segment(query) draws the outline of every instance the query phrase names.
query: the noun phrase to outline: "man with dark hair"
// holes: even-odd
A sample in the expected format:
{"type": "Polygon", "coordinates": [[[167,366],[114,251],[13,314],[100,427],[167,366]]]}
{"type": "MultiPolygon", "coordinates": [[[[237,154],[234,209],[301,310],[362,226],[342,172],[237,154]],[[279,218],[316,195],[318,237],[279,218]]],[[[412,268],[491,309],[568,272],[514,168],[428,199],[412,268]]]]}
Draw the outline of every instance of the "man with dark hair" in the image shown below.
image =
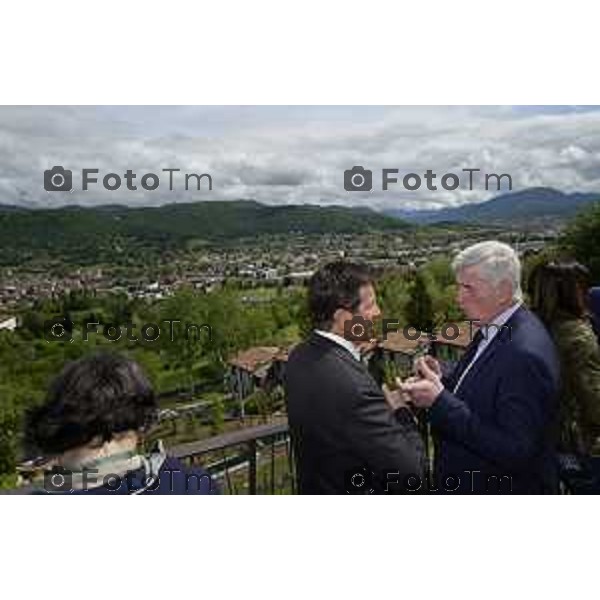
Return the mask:
{"type": "Polygon", "coordinates": [[[411,413],[405,406],[393,411],[386,402],[384,394],[361,361],[360,347],[370,342],[370,321],[379,315],[373,282],[366,270],[359,265],[338,262],[325,265],[309,281],[308,304],[314,330],[307,340],[297,346],[290,355],[286,368],[285,385],[289,421],[297,462],[300,494],[325,494],[393,491],[407,488],[407,478],[414,476],[410,485],[423,476],[424,462],[423,446],[411,413]]]}
{"type": "Polygon", "coordinates": [[[213,492],[210,476],[200,468],[189,469],[177,460],[166,456],[161,443],[149,454],[137,453],[142,433],[155,419],[157,412],[156,399],[150,383],[137,363],[122,356],[111,354],[94,354],[69,363],[51,384],[45,403],[28,415],[25,437],[28,445],[48,458],[48,468],[44,475],[44,490],[54,493],[130,494],[154,493],[159,494],[205,494],[213,492]]]}

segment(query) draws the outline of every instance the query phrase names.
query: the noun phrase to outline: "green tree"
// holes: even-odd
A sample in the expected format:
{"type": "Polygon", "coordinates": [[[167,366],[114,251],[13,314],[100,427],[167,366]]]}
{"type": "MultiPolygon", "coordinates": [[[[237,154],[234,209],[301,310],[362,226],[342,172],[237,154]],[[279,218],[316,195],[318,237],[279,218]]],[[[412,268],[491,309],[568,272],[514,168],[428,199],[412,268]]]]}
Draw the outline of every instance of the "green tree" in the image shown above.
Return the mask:
{"type": "Polygon", "coordinates": [[[131,321],[132,317],[132,306],[126,294],[122,293],[117,294],[112,294],[105,300],[106,312],[106,316],[108,323],[122,325],[131,321]]]}
{"type": "Polygon", "coordinates": [[[211,407],[210,418],[211,434],[216,435],[222,432],[224,428],[225,416],[225,410],[224,403],[222,398],[215,398],[212,403],[211,407]]]}
{"type": "Polygon", "coordinates": [[[577,215],[567,228],[564,234],[559,241],[560,249],[570,254],[581,263],[586,265],[591,270],[592,280],[596,283],[600,282],[600,202],[593,205],[588,209],[577,215]]]}
{"type": "Polygon", "coordinates": [[[455,276],[449,259],[445,258],[434,258],[424,266],[423,270],[439,288],[446,288],[454,284],[455,280],[455,276]]]}
{"type": "Polygon", "coordinates": [[[405,308],[405,313],[407,321],[407,325],[414,327],[421,331],[432,331],[435,321],[432,298],[427,287],[426,279],[422,272],[418,272],[415,276],[410,288],[410,292],[409,299],[405,308]]]}
{"type": "Polygon", "coordinates": [[[204,325],[211,325],[208,319],[206,303],[203,298],[190,289],[181,289],[160,306],[160,313],[154,322],[161,326],[161,337],[155,342],[149,342],[147,346],[153,345],[156,349],[160,348],[166,359],[176,369],[183,369],[186,375],[187,384],[191,387],[198,378],[197,373],[198,364],[207,351],[207,347],[210,342],[206,329],[200,329],[204,325]]]}
{"type": "Polygon", "coordinates": [[[456,298],[456,292],[455,275],[451,266],[451,260],[444,258],[435,258],[429,262],[423,267],[422,272],[426,280],[428,290],[431,297],[436,326],[440,325],[463,320],[465,317],[457,303],[456,298]]]}
{"type": "Polygon", "coordinates": [[[377,282],[376,288],[379,306],[382,313],[382,318],[402,320],[405,316],[405,308],[409,298],[409,286],[405,276],[396,274],[386,276],[377,282]]]}
{"type": "Polygon", "coordinates": [[[18,442],[21,424],[22,407],[17,406],[12,399],[14,391],[7,386],[0,387],[0,394],[3,399],[3,403],[0,409],[0,487],[13,487],[16,483],[16,466],[18,450],[18,442]]]}

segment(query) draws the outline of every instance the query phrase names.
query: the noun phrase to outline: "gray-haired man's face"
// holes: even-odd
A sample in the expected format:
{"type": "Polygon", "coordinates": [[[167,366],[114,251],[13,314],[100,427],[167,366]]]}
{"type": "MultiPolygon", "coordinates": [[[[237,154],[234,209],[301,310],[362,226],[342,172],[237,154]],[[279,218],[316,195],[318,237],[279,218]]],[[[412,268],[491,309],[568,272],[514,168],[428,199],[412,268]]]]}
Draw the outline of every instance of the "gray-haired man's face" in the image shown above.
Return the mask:
{"type": "Polygon", "coordinates": [[[496,286],[482,277],[478,265],[473,265],[459,270],[457,274],[457,301],[468,319],[477,320],[488,322],[507,308],[513,303],[512,296],[512,288],[508,279],[496,286]]]}

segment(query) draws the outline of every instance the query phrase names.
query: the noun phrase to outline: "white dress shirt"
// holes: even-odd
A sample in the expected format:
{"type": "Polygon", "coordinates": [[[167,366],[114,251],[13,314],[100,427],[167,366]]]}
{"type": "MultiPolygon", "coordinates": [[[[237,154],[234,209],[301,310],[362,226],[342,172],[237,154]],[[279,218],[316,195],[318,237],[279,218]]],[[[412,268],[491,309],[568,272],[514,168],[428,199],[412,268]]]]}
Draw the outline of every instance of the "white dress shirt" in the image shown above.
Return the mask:
{"type": "Polygon", "coordinates": [[[484,338],[480,341],[475,354],[472,360],[462,374],[455,386],[453,392],[456,393],[462,382],[477,360],[491,343],[500,330],[518,309],[521,305],[521,302],[517,302],[498,315],[488,324],[482,324],[481,329],[484,338]],[[489,327],[490,325],[494,325],[490,331],[489,327]]]}
{"type": "Polygon", "coordinates": [[[338,335],[331,332],[315,329],[315,333],[316,333],[331,340],[344,348],[349,351],[356,360],[361,361],[361,356],[359,351],[357,347],[350,341],[341,336],[338,335]]]}

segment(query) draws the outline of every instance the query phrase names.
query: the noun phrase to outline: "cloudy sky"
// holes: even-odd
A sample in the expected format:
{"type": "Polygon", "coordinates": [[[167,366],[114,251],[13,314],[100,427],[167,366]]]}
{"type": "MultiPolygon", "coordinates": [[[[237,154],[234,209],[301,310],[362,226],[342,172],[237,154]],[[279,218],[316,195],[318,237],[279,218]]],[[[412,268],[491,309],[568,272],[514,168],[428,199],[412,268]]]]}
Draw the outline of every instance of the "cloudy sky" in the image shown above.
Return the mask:
{"type": "Polygon", "coordinates": [[[533,186],[550,186],[566,191],[600,191],[600,107],[514,107],[240,106],[146,106],[61,106],[0,107],[0,203],[50,208],[66,204],[93,205],[123,203],[134,206],[219,199],[251,199],[270,204],[314,203],[410,209],[431,208],[480,201],[498,194],[495,187],[486,192],[483,177],[474,179],[474,189],[469,192],[466,174],[459,189],[446,192],[439,183],[445,173],[460,173],[463,168],[478,168],[483,173],[510,173],[514,191],[533,186]],[[182,173],[211,174],[213,191],[184,191],[183,177],[174,179],[175,191],[169,191],[165,168],[180,168],[182,173]],[[43,171],[59,164],[73,172],[73,192],[47,192],[43,188],[43,171]],[[345,192],[343,171],[359,164],[373,171],[372,192],[345,192]],[[100,179],[108,173],[124,174],[130,168],[137,174],[138,191],[128,191],[124,179],[120,191],[103,190],[100,179]],[[429,191],[424,179],[419,190],[410,191],[401,186],[402,175],[411,172],[422,174],[429,168],[437,175],[437,191],[429,191]],[[99,183],[88,191],[81,190],[81,169],[99,168],[99,183]],[[162,185],[156,191],[141,191],[139,181],[143,173],[159,173],[162,185]],[[381,189],[381,169],[398,168],[400,181],[385,192],[381,189]]]}

